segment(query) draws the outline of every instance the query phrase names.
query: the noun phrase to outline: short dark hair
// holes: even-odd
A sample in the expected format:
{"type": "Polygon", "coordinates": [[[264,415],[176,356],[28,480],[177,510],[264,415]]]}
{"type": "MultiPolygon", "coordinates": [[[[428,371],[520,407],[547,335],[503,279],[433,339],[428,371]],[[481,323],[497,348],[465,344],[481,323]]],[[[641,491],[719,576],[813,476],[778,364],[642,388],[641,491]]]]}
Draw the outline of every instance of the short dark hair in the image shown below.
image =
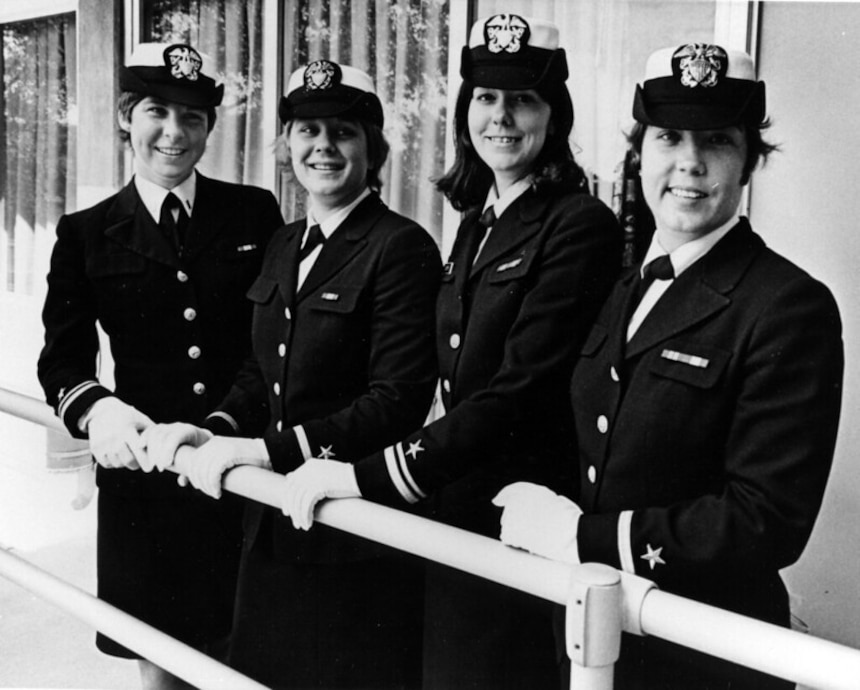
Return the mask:
{"type": "MultiPolygon", "coordinates": [[[[433,180],[437,188],[443,192],[455,209],[461,211],[482,204],[494,179],[492,171],[479,157],[472,143],[468,130],[468,112],[475,85],[467,80],[463,80],[455,104],[454,127],[455,162],[442,177],[433,180]]],[[[536,188],[572,185],[583,189],[587,186],[585,173],[575,161],[568,141],[574,120],[573,106],[568,89],[564,84],[552,83],[535,89],[539,96],[551,106],[550,119],[546,141],[534,164],[534,184],[536,188]]]]}
{"type": "MultiPolygon", "coordinates": [[[[382,188],[381,172],[390,152],[390,147],[384,135],[381,127],[362,118],[354,118],[344,117],[343,120],[354,123],[361,127],[365,135],[369,162],[366,182],[368,187],[379,194],[382,188]]],[[[275,156],[280,167],[290,178],[294,178],[294,172],[292,168],[289,144],[289,132],[294,120],[287,120],[280,135],[275,142],[275,156]]]]}
{"type": "MultiPolygon", "coordinates": [[[[117,102],[117,114],[119,118],[130,122],[133,109],[140,102],[149,95],[140,92],[132,91],[122,91],[117,102]]],[[[215,106],[205,107],[207,118],[207,131],[211,132],[215,125],[217,116],[215,106]]],[[[120,127],[118,127],[118,136],[122,142],[127,143],[131,140],[128,132],[120,127]]]]}
{"type": "MultiPolygon", "coordinates": [[[[743,168],[741,184],[746,186],[753,172],[759,164],[764,165],[771,153],[779,150],[779,146],[764,139],[763,132],[771,127],[772,121],[768,118],[757,124],[740,124],[741,129],[745,136],[747,145],[746,158],[743,168]]],[[[647,127],[652,126],[639,122],[635,122],[626,138],[635,156],[635,164],[640,165],[642,145],[647,127]]]]}

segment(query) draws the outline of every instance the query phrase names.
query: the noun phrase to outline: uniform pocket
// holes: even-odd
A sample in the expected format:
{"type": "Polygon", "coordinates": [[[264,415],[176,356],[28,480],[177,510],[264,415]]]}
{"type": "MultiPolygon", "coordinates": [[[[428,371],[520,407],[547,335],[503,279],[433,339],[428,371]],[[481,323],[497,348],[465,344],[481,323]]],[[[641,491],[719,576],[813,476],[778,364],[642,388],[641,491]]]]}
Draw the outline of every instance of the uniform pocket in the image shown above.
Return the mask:
{"type": "Polygon", "coordinates": [[[671,340],[656,348],[656,356],[651,365],[650,372],[657,376],[673,380],[698,388],[705,389],[713,387],[717,382],[731,359],[731,352],[689,341],[679,340],[671,340]]]}
{"type": "Polygon", "coordinates": [[[147,261],[143,256],[130,252],[87,257],[87,272],[90,277],[95,279],[117,277],[143,273],[146,267],[147,261]]]}
{"type": "Polygon", "coordinates": [[[537,254],[533,249],[527,248],[517,254],[509,255],[501,259],[497,260],[486,269],[489,272],[488,283],[502,283],[514,280],[522,279],[528,275],[537,254]]]}
{"type": "Polygon", "coordinates": [[[277,281],[265,276],[261,275],[254,282],[246,293],[248,299],[258,304],[265,304],[270,301],[278,285],[277,281]]]}
{"type": "Polygon", "coordinates": [[[313,295],[308,298],[308,306],[313,310],[332,313],[351,313],[356,309],[361,291],[361,286],[337,285],[327,285],[317,290],[313,295]]]}
{"type": "Polygon", "coordinates": [[[591,357],[595,355],[597,351],[601,348],[607,337],[607,332],[606,328],[599,324],[595,324],[592,328],[581,348],[580,353],[582,356],[591,357]]]}

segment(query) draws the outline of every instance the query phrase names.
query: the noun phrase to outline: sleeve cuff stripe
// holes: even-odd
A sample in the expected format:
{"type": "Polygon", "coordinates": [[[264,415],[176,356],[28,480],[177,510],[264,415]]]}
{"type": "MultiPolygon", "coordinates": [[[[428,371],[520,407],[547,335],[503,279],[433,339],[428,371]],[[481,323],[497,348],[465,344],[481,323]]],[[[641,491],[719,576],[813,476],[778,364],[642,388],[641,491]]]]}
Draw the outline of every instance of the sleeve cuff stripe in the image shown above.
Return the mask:
{"type": "Polygon", "coordinates": [[[633,511],[629,510],[625,510],[620,513],[618,521],[618,527],[617,540],[621,569],[625,572],[635,574],[635,568],[632,550],[631,540],[633,511]]]}
{"type": "Polygon", "coordinates": [[[239,428],[238,424],[234,418],[226,412],[221,411],[217,411],[208,415],[207,419],[214,418],[218,418],[222,419],[228,423],[235,433],[239,434],[239,428]]]}
{"type": "Polygon", "coordinates": [[[88,380],[77,385],[65,394],[59,404],[57,409],[59,418],[63,419],[70,405],[78,398],[89,389],[100,386],[99,382],[95,380],[88,380]]]}
{"type": "Polygon", "coordinates": [[[413,504],[419,500],[419,496],[410,490],[400,474],[396,457],[394,447],[390,446],[384,450],[385,463],[391,480],[401,495],[408,503],[413,504]]]}
{"type": "Polygon", "coordinates": [[[407,462],[403,450],[402,443],[397,443],[395,447],[398,464],[403,480],[414,494],[423,499],[427,497],[425,493],[420,488],[409,470],[407,462]]]}
{"type": "Polygon", "coordinates": [[[301,453],[305,461],[312,457],[312,453],[307,435],[304,429],[300,424],[293,427],[293,431],[301,453]]]}

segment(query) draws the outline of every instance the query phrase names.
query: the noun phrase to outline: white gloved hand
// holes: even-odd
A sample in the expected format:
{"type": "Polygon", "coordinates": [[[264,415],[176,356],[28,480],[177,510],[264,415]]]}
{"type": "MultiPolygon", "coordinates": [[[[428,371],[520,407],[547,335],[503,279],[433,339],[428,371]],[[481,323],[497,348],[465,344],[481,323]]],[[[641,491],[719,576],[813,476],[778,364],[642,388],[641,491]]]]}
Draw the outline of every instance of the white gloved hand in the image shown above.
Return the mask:
{"type": "Polygon", "coordinates": [[[183,460],[182,467],[183,473],[194,487],[210,496],[217,499],[221,497],[222,489],[222,476],[231,468],[242,465],[248,465],[260,467],[270,467],[264,449],[265,447],[254,439],[233,437],[216,436],[189,454],[187,462],[183,460]]]}
{"type": "Polygon", "coordinates": [[[207,430],[188,423],[155,424],[144,431],[143,438],[146,446],[148,458],[148,466],[141,465],[141,469],[148,472],[155,468],[159,471],[164,471],[173,464],[177,449],[182,445],[186,445],[197,448],[203,445],[211,439],[213,434],[207,430]]]}
{"type": "Polygon", "coordinates": [[[509,546],[516,547],[553,560],[574,564],[580,563],[577,542],[578,521],[583,512],[576,503],[540,485],[524,482],[517,482],[502,489],[492,500],[493,504],[502,508],[500,540],[509,546]]]}
{"type": "Polygon", "coordinates": [[[106,468],[119,468],[138,469],[143,465],[148,465],[145,445],[140,433],[154,423],[149,417],[116,397],[111,396],[97,400],[86,413],[86,429],[90,443],[90,450],[98,464],[106,468]]]}
{"type": "Polygon", "coordinates": [[[361,496],[352,464],[338,461],[309,458],[303,465],[287,475],[281,502],[282,513],[291,518],[293,525],[296,529],[309,530],[313,524],[315,507],[320,500],[327,498],[348,498],[361,496]]]}

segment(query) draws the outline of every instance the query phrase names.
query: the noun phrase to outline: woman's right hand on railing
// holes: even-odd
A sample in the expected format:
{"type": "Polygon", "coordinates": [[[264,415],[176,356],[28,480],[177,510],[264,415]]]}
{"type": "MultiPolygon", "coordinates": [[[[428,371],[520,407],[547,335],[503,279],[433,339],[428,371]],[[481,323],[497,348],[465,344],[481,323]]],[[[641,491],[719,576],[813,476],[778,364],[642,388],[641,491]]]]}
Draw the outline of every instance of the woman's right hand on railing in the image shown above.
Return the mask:
{"type": "Polygon", "coordinates": [[[108,469],[119,468],[137,469],[149,463],[144,442],[141,437],[141,432],[154,424],[149,417],[116,397],[111,396],[97,400],[87,412],[86,429],[90,443],[90,451],[98,464],[108,469]]]}

